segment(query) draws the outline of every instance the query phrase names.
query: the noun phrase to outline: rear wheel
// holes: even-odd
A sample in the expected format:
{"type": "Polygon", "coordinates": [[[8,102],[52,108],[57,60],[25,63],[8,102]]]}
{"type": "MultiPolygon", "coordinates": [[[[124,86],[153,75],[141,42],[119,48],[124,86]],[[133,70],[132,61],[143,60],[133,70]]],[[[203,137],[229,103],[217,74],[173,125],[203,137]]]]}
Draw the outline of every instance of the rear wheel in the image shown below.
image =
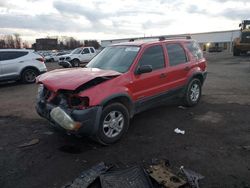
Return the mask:
{"type": "Polygon", "coordinates": [[[129,126],[129,114],[127,108],[123,105],[119,103],[114,103],[104,107],[104,108],[102,113],[98,130],[96,137],[97,141],[102,144],[104,145],[108,145],[116,142],[121,139],[121,138],[127,130],[129,126]]]}
{"type": "Polygon", "coordinates": [[[188,85],[186,92],[184,96],[184,104],[187,106],[192,107],[190,106],[195,106],[199,101],[201,97],[202,90],[201,85],[201,83],[199,79],[194,78],[194,79],[191,80],[188,85]]]}
{"type": "Polygon", "coordinates": [[[36,79],[36,78],[38,75],[38,71],[34,69],[30,68],[27,69],[22,72],[21,79],[23,83],[34,83],[36,79]]]}

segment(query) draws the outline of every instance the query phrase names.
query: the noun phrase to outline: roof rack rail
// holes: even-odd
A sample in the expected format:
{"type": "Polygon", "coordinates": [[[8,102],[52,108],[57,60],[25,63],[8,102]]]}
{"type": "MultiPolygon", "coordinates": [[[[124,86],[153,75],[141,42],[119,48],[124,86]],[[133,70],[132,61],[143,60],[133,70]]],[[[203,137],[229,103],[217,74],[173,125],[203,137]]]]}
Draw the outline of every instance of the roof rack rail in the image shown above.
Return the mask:
{"type": "Polygon", "coordinates": [[[142,41],[161,41],[173,39],[191,39],[191,35],[172,35],[166,36],[162,35],[164,36],[159,36],[147,37],[137,38],[133,38],[129,39],[129,42],[142,41]]]}
{"type": "Polygon", "coordinates": [[[169,39],[184,39],[182,38],[187,39],[191,39],[191,35],[172,35],[168,36],[161,36],[157,37],[159,38],[159,41],[161,41],[169,39]]]}

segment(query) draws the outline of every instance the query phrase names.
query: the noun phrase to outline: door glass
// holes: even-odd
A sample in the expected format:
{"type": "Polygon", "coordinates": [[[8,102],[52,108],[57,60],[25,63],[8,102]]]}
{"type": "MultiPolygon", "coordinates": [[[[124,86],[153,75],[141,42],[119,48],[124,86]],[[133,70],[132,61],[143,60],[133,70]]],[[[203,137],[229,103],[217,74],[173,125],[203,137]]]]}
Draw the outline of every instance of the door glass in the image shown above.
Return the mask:
{"type": "Polygon", "coordinates": [[[144,52],[140,60],[139,61],[139,66],[146,65],[151,65],[153,70],[155,70],[160,69],[165,67],[164,56],[162,47],[158,45],[159,46],[155,46],[147,48],[144,52]]]}
{"type": "Polygon", "coordinates": [[[188,62],[187,61],[186,53],[185,52],[183,48],[178,44],[168,44],[166,45],[169,61],[170,66],[173,66],[178,65],[184,63],[188,62]]]}

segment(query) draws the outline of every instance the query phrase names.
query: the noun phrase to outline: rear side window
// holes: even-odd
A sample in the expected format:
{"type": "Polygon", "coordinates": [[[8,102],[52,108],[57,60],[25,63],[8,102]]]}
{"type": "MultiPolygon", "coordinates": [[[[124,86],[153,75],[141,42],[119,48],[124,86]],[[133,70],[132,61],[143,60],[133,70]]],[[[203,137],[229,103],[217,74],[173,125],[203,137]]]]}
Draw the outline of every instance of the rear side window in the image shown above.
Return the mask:
{"type": "Polygon", "coordinates": [[[154,47],[150,47],[145,50],[139,62],[139,64],[140,66],[145,65],[151,65],[153,70],[160,69],[165,67],[164,57],[163,50],[161,46],[152,46],[154,47]]]}
{"type": "Polygon", "coordinates": [[[193,41],[191,42],[189,42],[185,44],[188,49],[197,60],[199,60],[203,58],[203,54],[201,49],[200,48],[199,44],[197,42],[193,41]]]}
{"type": "Polygon", "coordinates": [[[6,60],[10,60],[19,58],[28,54],[28,52],[20,51],[2,51],[4,52],[0,52],[0,60],[2,61],[6,60]]]}
{"type": "Polygon", "coordinates": [[[186,54],[184,50],[180,44],[168,44],[166,45],[169,61],[170,66],[173,66],[185,63],[187,62],[187,59],[186,54]]]}
{"type": "Polygon", "coordinates": [[[92,48],[90,48],[91,53],[94,53],[94,49],[92,48]]]}
{"type": "Polygon", "coordinates": [[[82,52],[82,54],[86,54],[90,53],[90,52],[88,48],[84,48],[82,52]]]}

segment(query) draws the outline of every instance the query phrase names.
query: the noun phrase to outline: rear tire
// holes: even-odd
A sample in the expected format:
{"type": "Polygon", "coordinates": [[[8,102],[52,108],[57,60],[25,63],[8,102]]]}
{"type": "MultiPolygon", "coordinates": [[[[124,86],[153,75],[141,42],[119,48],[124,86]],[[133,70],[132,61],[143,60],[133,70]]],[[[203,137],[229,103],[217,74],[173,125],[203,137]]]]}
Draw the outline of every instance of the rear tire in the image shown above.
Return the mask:
{"type": "Polygon", "coordinates": [[[124,134],[128,130],[129,124],[129,113],[126,107],[120,103],[112,103],[104,108],[101,116],[97,134],[96,139],[100,144],[105,145],[113,144],[114,143],[121,139],[124,134]]]}
{"type": "Polygon", "coordinates": [[[183,99],[184,101],[184,105],[190,107],[194,106],[198,104],[200,100],[202,92],[201,81],[198,79],[195,78],[191,80],[188,85],[183,99]]]}
{"type": "Polygon", "coordinates": [[[34,83],[36,80],[37,75],[38,77],[38,71],[34,69],[30,68],[29,68],[27,69],[26,69],[22,72],[21,79],[23,83],[29,83],[27,84],[31,83],[34,83]]]}

